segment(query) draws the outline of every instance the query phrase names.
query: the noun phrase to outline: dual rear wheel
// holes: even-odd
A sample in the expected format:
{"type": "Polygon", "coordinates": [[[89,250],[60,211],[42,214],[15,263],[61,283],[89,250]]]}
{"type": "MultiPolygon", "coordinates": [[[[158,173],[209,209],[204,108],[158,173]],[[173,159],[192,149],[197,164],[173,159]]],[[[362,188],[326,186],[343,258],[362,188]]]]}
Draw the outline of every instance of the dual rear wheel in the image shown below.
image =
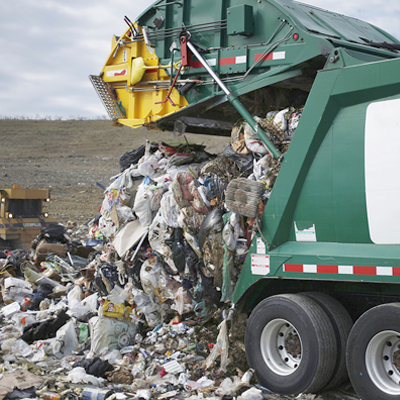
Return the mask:
{"type": "Polygon", "coordinates": [[[355,391],[363,400],[394,400],[400,398],[400,303],[391,303],[372,308],[361,316],[354,325],[347,311],[337,300],[324,293],[309,293],[278,295],[267,298],[258,304],[251,314],[246,331],[246,351],[250,367],[254,368],[260,384],[273,392],[285,394],[313,393],[337,387],[349,377],[355,391]]]}
{"type": "Polygon", "coordinates": [[[349,336],[347,348],[347,361],[350,380],[356,392],[363,400],[400,400],[400,302],[381,305],[373,308],[364,313],[355,323],[349,336]]]}
{"type": "Polygon", "coordinates": [[[282,394],[315,393],[335,382],[335,386],[341,383],[346,379],[345,353],[345,343],[352,324],[350,317],[341,304],[331,297],[320,293],[304,293],[273,296],[264,300],[256,306],[252,313],[247,326],[246,335],[246,350],[250,367],[255,369],[257,378],[263,386],[272,391],[282,394]]]}

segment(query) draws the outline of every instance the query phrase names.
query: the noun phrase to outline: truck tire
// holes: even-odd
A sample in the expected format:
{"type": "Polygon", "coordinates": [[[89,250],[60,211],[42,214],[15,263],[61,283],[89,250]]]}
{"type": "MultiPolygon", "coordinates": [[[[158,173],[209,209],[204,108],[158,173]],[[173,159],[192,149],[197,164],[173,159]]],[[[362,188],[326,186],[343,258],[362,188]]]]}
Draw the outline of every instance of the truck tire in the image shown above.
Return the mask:
{"type": "Polygon", "coordinates": [[[316,302],[305,296],[293,294],[283,294],[269,297],[258,304],[251,313],[247,326],[245,339],[247,359],[250,367],[254,369],[257,378],[261,385],[276,393],[284,394],[315,393],[324,387],[331,377],[335,367],[337,350],[335,333],[331,322],[327,315],[316,302]]]}
{"type": "Polygon", "coordinates": [[[347,347],[347,366],[350,380],[356,393],[364,400],[394,400],[400,398],[400,303],[391,303],[377,306],[365,312],[355,323],[349,335],[347,347]]]}
{"type": "Polygon", "coordinates": [[[336,338],[337,350],[336,364],[334,369],[333,374],[328,383],[323,389],[324,391],[338,387],[348,379],[346,364],[346,346],[348,337],[353,324],[352,319],[343,305],[337,300],[331,296],[320,292],[305,292],[301,294],[310,298],[319,304],[328,316],[333,326],[336,338]]]}

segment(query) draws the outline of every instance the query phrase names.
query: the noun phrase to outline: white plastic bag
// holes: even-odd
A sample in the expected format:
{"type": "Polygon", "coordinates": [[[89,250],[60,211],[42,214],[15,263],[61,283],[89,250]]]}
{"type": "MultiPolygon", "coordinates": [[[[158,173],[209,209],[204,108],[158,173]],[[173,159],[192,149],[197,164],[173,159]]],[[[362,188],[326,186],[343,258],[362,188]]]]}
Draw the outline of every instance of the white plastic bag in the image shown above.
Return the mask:
{"type": "Polygon", "coordinates": [[[262,400],[263,398],[262,391],[254,387],[252,387],[240,395],[237,399],[240,400],[262,400]]]}
{"type": "Polygon", "coordinates": [[[89,321],[89,325],[91,341],[91,348],[87,358],[93,358],[96,356],[100,355],[103,348],[114,349],[120,349],[134,343],[135,337],[137,331],[136,326],[133,322],[127,322],[104,316],[94,316],[89,321]]]}
{"type": "Polygon", "coordinates": [[[68,380],[72,383],[76,384],[81,383],[88,383],[96,386],[100,386],[105,380],[102,378],[98,378],[92,375],[87,374],[84,368],[82,367],[77,367],[73,369],[68,373],[68,380]]]}
{"type": "Polygon", "coordinates": [[[116,225],[111,219],[109,216],[104,216],[102,215],[99,220],[98,225],[100,232],[107,238],[111,238],[115,233],[117,229],[116,225]]]}
{"type": "Polygon", "coordinates": [[[32,349],[24,340],[20,339],[18,339],[12,349],[12,351],[13,355],[18,356],[16,357],[21,356],[25,358],[30,356],[31,354],[32,356],[32,349]]]}
{"type": "Polygon", "coordinates": [[[93,313],[97,312],[98,306],[97,302],[98,300],[98,293],[95,293],[91,295],[82,300],[82,304],[90,309],[90,311],[95,312],[93,313]]]}
{"type": "Polygon", "coordinates": [[[229,362],[228,355],[229,342],[228,338],[227,325],[227,319],[224,319],[217,328],[219,328],[219,332],[216,343],[213,348],[210,354],[206,360],[206,367],[207,369],[211,367],[215,361],[219,356],[221,357],[220,366],[221,371],[225,372],[227,366],[229,362]]]}
{"type": "Polygon", "coordinates": [[[162,266],[157,257],[152,258],[148,259],[142,264],[140,272],[140,278],[143,290],[150,298],[154,298],[155,294],[155,289],[157,288],[159,279],[162,273],[162,266]]]}
{"type": "Polygon", "coordinates": [[[161,200],[160,207],[160,212],[164,220],[167,225],[174,228],[178,228],[179,226],[178,224],[179,208],[173,195],[172,191],[167,191],[163,196],[161,200]]]}
{"type": "Polygon", "coordinates": [[[152,250],[159,254],[159,255],[163,256],[164,260],[175,274],[178,271],[173,260],[173,256],[171,248],[164,242],[170,235],[170,229],[161,214],[162,213],[157,213],[149,229],[148,239],[152,250]]]}
{"type": "Polygon", "coordinates": [[[160,314],[151,299],[144,293],[133,287],[132,292],[134,297],[134,301],[136,305],[138,310],[144,313],[147,324],[152,328],[156,326],[162,322],[160,314]]]}
{"type": "Polygon", "coordinates": [[[151,200],[154,194],[154,192],[149,189],[150,185],[150,181],[147,177],[139,186],[136,195],[133,208],[135,213],[143,226],[149,226],[152,221],[152,212],[150,206],[151,200]]]}
{"type": "Polygon", "coordinates": [[[78,338],[75,329],[74,321],[70,319],[67,323],[57,330],[56,335],[56,339],[52,343],[53,348],[53,352],[56,357],[61,358],[71,355],[76,349],[78,345],[78,338]]]}
{"type": "Polygon", "coordinates": [[[151,155],[146,159],[142,159],[144,160],[138,165],[138,172],[143,176],[148,176],[152,179],[153,179],[159,176],[164,173],[162,166],[159,162],[159,157],[155,154],[151,155]]]}
{"type": "Polygon", "coordinates": [[[75,285],[74,288],[70,290],[67,296],[69,308],[70,308],[76,304],[76,303],[80,303],[83,299],[84,297],[82,289],[79,285],[75,285]]]}
{"type": "Polygon", "coordinates": [[[280,111],[274,116],[273,122],[276,128],[277,128],[284,132],[287,128],[287,121],[285,117],[285,114],[289,111],[289,107],[285,109],[280,111]]]}
{"type": "Polygon", "coordinates": [[[177,291],[174,299],[174,303],[171,307],[171,309],[173,309],[177,311],[179,315],[189,312],[193,310],[193,304],[192,300],[187,294],[183,287],[179,287],[177,291]]]}
{"type": "Polygon", "coordinates": [[[268,150],[266,146],[261,140],[257,134],[248,123],[245,123],[244,128],[244,134],[246,146],[250,151],[261,154],[267,154],[268,150]]]}

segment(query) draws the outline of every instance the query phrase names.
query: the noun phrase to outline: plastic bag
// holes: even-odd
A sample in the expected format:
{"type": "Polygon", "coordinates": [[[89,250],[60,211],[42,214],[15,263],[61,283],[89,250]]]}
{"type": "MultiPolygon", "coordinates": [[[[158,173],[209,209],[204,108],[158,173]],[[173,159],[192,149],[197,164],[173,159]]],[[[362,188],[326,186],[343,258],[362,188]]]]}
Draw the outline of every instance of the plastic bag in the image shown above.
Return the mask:
{"type": "Polygon", "coordinates": [[[198,213],[190,206],[180,209],[177,222],[179,227],[188,232],[192,235],[195,236],[200,228],[203,222],[207,215],[198,213]]]}
{"type": "Polygon", "coordinates": [[[238,391],[244,387],[249,386],[249,379],[246,379],[249,375],[251,379],[252,374],[247,371],[243,376],[241,379],[239,376],[235,376],[233,379],[229,378],[224,379],[221,383],[219,387],[215,392],[217,395],[222,396],[231,396],[235,395],[238,391]]]}
{"type": "Polygon", "coordinates": [[[152,258],[147,260],[142,264],[140,272],[140,278],[143,290],[150,298],[154,298],[155,294],[155,289],[157,288],[159,279],[162,273],[162,266],[157,257],[152,258]]]}
{"type": "Polygon", "coordinates": [[[98,378],[92,375],[87,374],[84,368],[82,367],[77,367],[73,369],[68,373],[68,379],[70,382],[75,384],[80,383],[88,383],[96,386],[100,386],[105,380],[101,378],[98,378]]]}
{"type": "Polygon", "coordinates": [[[132,322],[127,322],[103,316],[94,316],[89,321],[89,327],[91,339],[91,348],[87,358],[93,358],[99,355],[104,348],[115,349],[120,349],[134,343],[134,339],[137,332],[136,325],[132,322]]]}
{"type": "Polygon", "coordinates": [[[252,172],[253,168],[253,161],[254,157],[252,153],[244,155],[245,154],[240,154],[236,153],[232,146],[233,145],[228,145],[224,150],[223,155],[224,153],[224,156],[233,160],[239,169],[242,173],[250,174],[252,172]]]}
{"type": "Polygon", "coordinates": [[[264,398],[262,394],[262,391],[254,387],[251,388],[241,394],[237,399],[240,400],[261,400],[264,398]]]}
{"type": "Polygon", "coordinates": [[[246,144],[244,134],[244,123],[239,124],[241,125],[234,126],[231,132],[231,143],[232,147],[237,154],[246,155],[250,153],[250,151],[246,146],[246,144]]]}
{"type": "Polygon", "coordinates": [[[295,130],[296,130],[302,114],[300,110],[298,111],[294,111],[291,115],[288,124],[288,128],[286,134],[285,139],[290,140],[291,140],[294,134],[295,130]]]}
{"type": "Polygon", "coordinates": [[[36,322],[36,319],[34,315],[27,313],[17,313],[12,316],[12,319],[15,325],[22,335],[22,333],[25,327],[30,325],[36,322]]]}
{"type": "Polygon", "coordinates": [[[90,309],[90,311],[95,312],[97,312],[98,306],[97,307],[98,297],[98,293],[95,293],[91,295],[82,300],[82,304],[90,309]]]}
{"type": "Polygon", "coordinates": [[[112,209],[119,204],[127,206],[131,206],[135,189],[130,171],[129,169],[117,176],[117,177],[111,185],[106,189],[105,193],[105,197],[102,204],[102,212],[104,211],[111,212],[112,209]]]}
{"type": "Polygon", "coordinates": [[[132,289],[132,293],[134,297],[134,301],[139,311],[143,312],[145,316],[146,321],[151,328],[157,326],[161,321],[161,317],[158,311],[149,297],[145,294],[137,289],[132,289]]]}
{"type": "Polygon", "coordinates": [[[198,184],[196,180],[193,175],[189,172],[179,172],[176,177],[172,183],[170,188],[178,205],[180,209],[192,206],[197,213],[206,214],[210,211],[209,210],[203,201],[198,191],[198,184]]]}
{"type": "Polygon", "coordinates": [[[221,357],[220,366],[220,371],[226,372],[226,369],[229,362],[228,355],[229,341],[228,337],[227,324],[227,319],[224,319],[217,328],[219,328],[219,332],[216,343],[213,348],[210,354],[206,360],[206,369],[208,369],[212,366],[215,361],[219,356],[221,357]]]}
{"type": "Polygon", "coordinates": [[[126,300],[129,294],[128,293],[128,292],[123,289],[119,286],[115,285],[108,296],[108,300],[111,302],[114,302],[123,304],[126,300]]]}
{"type": "Polygon", "coordinates": [[[79,303],[83,300],[84,297],[83,292],[81,287],[77,285],[75,285],[69,292],[67,296],[69,308],[71,308],[74,304],[79,303]]]}
{"type": "Polygon", "coordinates": [[[32,348],[26,342],[21,339],[18,339],[12,349],[12,351],[13,355],[18,356],[16,357],[21,356],[25,358],[31,356],[33,351],[32,348]]]}
{"type": "Polygon", "coordinates": [[[152,221],[152,212],[150,207],[150,203],[153,196],[154,192],[149,189],[151,182],[147,177],[139,186],[136,195],[133,208],[135,213],[143,226],[149,226],[152,221]]]}
{"type": "Polygon", "coordinates": [[[160,207],[161,202],[164,192],[164,188],[162,187],[154,187],[149,189],[153,191],[153,194],[150,201],[150,207],[151,211],[158,211],[160,207]]]}
{"type": "Polygon", "coordinates": [[[11,338],[4,340],[1,344],[1,350],[4,352],[11,352],[16,343],[17,339],[18,338],[11,338]]]}
{"type": "Polygon", "coordinates": [[[285,115],[289,110],[289,108],[286,108],[286,109],[279,111],[274,117],[273,121],[276,128],[279,129],[284,132],[287,128],[287,121],[285,117],[285,115]]]}
{"type": "Polygon", "coordinates": [[[138,166],[138,172],[143,176],[147,176],[151,178],[152,179],[164,173],[164,171],[161,166],[159,162],[159,158],[161,158],[156,155],[158,154],[154,154],[147,157],[149,158],[142,160],[138,166]]]}
{"type": "Polygon", "coordinates": [[[273,163],[273,159],[271,155],[268,154],[258,160],[254,160],[254,162],[253,171],[255,180],[259,181],[266,178],[269,174],[273,163]]]}
{"type": "Polygon", "coordinates": [[[257,134],[248,123],[245,123],[244,130],[244,134],[246,146],[250,151],[261,154],[266,154],[268,153],[268,149],[264,143],[261,140],[257,134]]]}
{"type": "Polygon", "coordinates": [[[163,256],[164,260],[168,265],[173,272],[177,273],[178,271],[173,260],[173,254],[171,249],[165,242],[166,238],[169,238],[170,234],[170,230],[164,219],[161,214],[162,213],[157,213],[149,229],[148,239],[152,250],[159,254],[159,255],[163,256]]]}
{"type": "Polygon", "coordinates": [[[54,355],[58,358],[62,358],[66,356],[72,355],[72,354],[76,349],[78,345],[78,338],[75,329],[74,321],[70,320],[56,332],[56,339],[52,342],[52,346],[54,355]]]}
{"type": "Polygon", "coordinates": [[[32,286],[30,282],[20,279],[12,277],[7,277],[4,281],[3,301],[7,304],[8,303],[16,302],[21,303],[24,297],[29,297],[33,295],[32,286]]]}
{"type": "Polygon", "coordinates": [[[112,221],[109,217],[101,216],[99,220],[98,225],[99,230],[103,236],[107,238],[111,238],[115,233],[117,229],[116,223],[112,221]]]}
{"type": "Polygon", "coordinates": [[[226,302],[231,301],[233,292],[232,277],[232,272],[234,269],[234,256],[232,251],[228,249],[227,244],[224,244],[224,250],[223,273],[222,294],[221,301],[226,302]]]}
{"type": "Polygon", "coordinates": [[[143,145],[138,148],[127,152],[122,155],[119,160],[120,167],[122,172],[126,169],[127,169],[131,166],[137,164],[140,159],[144,156],[145,150],[145,146],[143,145]]]}
{"type": "Polygon", "coordinates": [[[177,311],[179,315],[189,312],[193,310],[193,304],[191,299],[187,294],[183,287],[181,285],[177,291],[174,299],[175,303],[170,308],[177,311]]]}
{"type": "Polygon", "coordinates": [[[162,217],[167,225],[171,227],[175,228],[179,227],[178,222],[179,208],[171,191],[167,191],[163,196],[160,203],[160,212],[162,217]]]}

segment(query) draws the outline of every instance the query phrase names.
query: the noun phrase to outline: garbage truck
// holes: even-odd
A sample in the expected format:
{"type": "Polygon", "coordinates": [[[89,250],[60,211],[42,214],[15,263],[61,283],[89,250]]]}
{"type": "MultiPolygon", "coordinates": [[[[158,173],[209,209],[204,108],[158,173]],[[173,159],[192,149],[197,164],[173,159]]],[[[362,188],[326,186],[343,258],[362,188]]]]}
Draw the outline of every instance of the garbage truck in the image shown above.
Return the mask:
{"type": "Polygon", "coordinates": [[[39,233],[42,226],[48,223],[56,223],[58,219],[49,217],[49,213],[44,208],[44,204],[50,201],[50,189],[20,189],[17,184],[12,187],[7,189],[0,189],[0,248],[5,249],[30,249],[31,243],[39,233]]]}
{"type": "MultiPolygon", "coordinates": [[[[248,361],[262,387],[280,394],[314,393],[339,386],[349,378],[356,393],[364,400],[400,399],[400,129],[396,122],[400,107],[400,42],[387,32],[364,21],[289,0],[158,0],[132,21],[126,15],[127,30],[119,36],[113,36],[111,52],[100,73],[89,77],[114,124],[164,130],[229,136],[239,120],[246,122],[265,145],[279,170],[242,268],[232,298],[235,309],[248,314],[245,344],[248,361]],[[301,115],[292,137],[276,138],[280,134],[264,123],[267,113],[292,109],[301,115]]],[[[238,181],[231,195],[231,207],[240,211],[251,199],[250,179],[238,181]]]]}

